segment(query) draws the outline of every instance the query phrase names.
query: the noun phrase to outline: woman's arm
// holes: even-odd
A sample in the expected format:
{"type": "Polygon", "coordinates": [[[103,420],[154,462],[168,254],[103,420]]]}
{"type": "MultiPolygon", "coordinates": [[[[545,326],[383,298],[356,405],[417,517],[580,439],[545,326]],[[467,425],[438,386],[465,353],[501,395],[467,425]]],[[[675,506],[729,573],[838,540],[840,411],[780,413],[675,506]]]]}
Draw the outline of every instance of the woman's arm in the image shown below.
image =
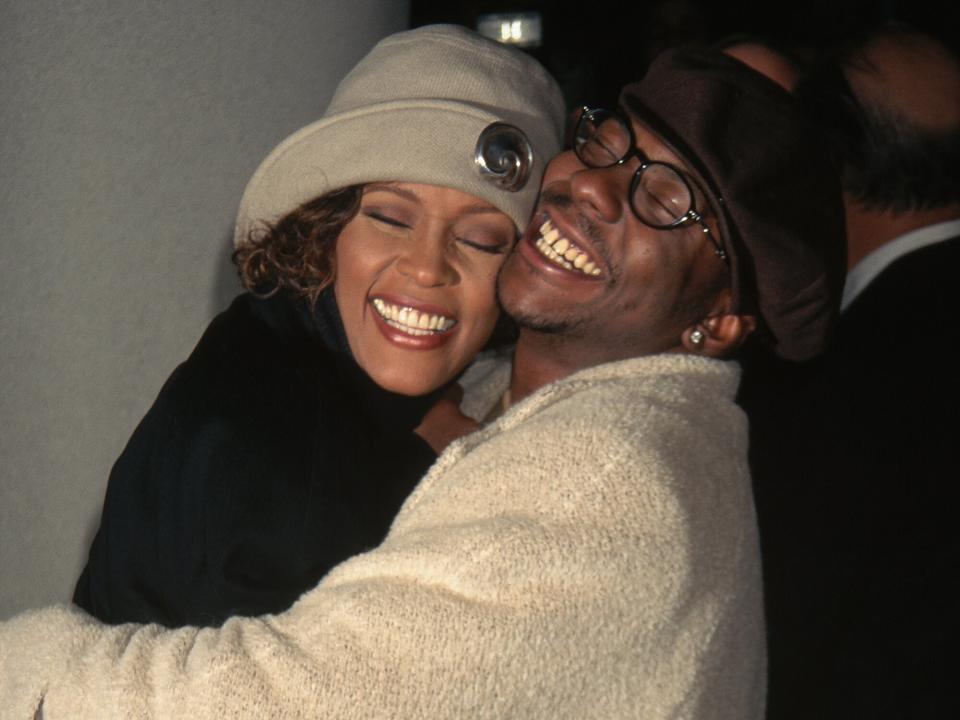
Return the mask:
{"type": "Polygon", "coordinates": [[[283,297],[263,301],[244,295],[212,324],[188,360],[173,373],[113,468],[99,531],[75,594],[77,604],[108,623],[154,622],[169,626],[217,626],[232,615],[259,615],[284,610],[340,561],[378,545],[405,498],[436,456],[408,426],[387,423],[395,415],[405,418],[409,399],[384,396],[348,359],[327,350],[302,327],[301,313],[283,297]]]}
{"type": "Polygon", "coordinates": [[[415,429],[415,433],[423,439],[439,456],[451,442],[480,428],[479,423],[463,414],[460,409],[460,405],[463,395],[463,390],[458,384],[453,384],[425,415],[420,425],[415,429]]]}

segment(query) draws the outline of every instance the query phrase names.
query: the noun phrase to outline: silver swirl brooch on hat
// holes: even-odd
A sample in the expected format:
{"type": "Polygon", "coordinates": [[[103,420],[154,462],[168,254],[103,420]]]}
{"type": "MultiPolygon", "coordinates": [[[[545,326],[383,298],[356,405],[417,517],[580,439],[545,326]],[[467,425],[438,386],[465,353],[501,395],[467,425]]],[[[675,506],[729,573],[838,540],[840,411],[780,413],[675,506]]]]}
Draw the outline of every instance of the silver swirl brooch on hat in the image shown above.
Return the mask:
{"type": "Polygon", "coordinates": [[[497,122],[489,125],[479,135],[476,146],[474,159],[481,176],[486,180],[510,192],[520,191],[529,179],[533,163],[533,150],[527,137],[518,127],[505,123],[497,122]]]}

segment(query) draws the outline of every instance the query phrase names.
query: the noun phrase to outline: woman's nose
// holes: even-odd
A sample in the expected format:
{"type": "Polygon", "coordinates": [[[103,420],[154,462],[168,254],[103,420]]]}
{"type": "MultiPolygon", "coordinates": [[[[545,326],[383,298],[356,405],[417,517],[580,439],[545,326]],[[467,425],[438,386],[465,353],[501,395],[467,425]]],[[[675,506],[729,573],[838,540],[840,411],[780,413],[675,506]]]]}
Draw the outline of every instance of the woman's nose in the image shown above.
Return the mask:
{"type": "Polygon", "coordinates": [[[447,252],[447,244],[443,238],[436,237],[434,233],[425,233],[412,239],[409,245],[397,259],[396,266],[398,272],[423,287],[432,287],[455,284],[459,278],[457,271],[451,264],[447,252]]]}
{"type": "Polygon", "coordinates": [[[627,197],[627,189],[623,184],[624,168],[614,167],[612,168],[584,168],[572,174],[570,180],[571,195],[580,210],[589,216],[606,223],[613,223],[619,220],[622,214],[627,197]]]}

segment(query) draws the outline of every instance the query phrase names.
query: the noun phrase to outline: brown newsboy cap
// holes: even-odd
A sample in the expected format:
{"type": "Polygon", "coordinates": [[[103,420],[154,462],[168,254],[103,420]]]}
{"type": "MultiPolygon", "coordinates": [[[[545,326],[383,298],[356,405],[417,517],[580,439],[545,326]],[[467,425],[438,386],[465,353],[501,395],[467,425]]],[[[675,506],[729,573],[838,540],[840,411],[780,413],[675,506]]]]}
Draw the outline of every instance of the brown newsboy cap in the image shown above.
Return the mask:
{"type": "Polygon", "coordinates": [[[846,245],[841,191],[838,174],[815,127],[805,118],[796,99],[776,83],[717,49],[680,48],[666,51],[655,59],[642,81],[625,86],[619,99],[623,108],[644,123],[690,166],[719,219],[721,239],[730,258],[735,307],[739,312],[757,313],[773,341],[773,350],[784,359],[802,361],[820,353],[835,322],[845,274],[846,245]]]}

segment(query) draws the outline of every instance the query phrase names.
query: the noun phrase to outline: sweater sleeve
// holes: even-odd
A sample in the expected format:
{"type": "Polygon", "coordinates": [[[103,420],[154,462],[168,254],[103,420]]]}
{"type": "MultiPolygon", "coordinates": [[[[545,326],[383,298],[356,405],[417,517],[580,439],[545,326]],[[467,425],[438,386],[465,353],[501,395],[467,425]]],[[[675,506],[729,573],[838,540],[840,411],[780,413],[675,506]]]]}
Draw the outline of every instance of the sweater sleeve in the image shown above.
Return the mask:
{"type": "Polygon", "coordinates": [[[755,538],[750,528],[749,488],[740,470],[696,428],[696,416],[670,418],[650,407],[641,421],[608,413],[616,392],[591,405],[581,402],[500,435],[489,428],[452,445],[405,506],[383,546],[342,564],[284,615],[231,619],[219,629],[163,631],[155,626],[101,627],[76,611],[57,609],[31,613],[0,626],[0,706],[14,709],[8,717],[29,719],[42,698],[45,720],[114,716],[154,718],[290,717],[573,718],[760,718],[762,714],[762,647],[755,538]],[[697,437],[698,454],[650,450],[644,435],[670,433],[682,448],[697,437]]]}

